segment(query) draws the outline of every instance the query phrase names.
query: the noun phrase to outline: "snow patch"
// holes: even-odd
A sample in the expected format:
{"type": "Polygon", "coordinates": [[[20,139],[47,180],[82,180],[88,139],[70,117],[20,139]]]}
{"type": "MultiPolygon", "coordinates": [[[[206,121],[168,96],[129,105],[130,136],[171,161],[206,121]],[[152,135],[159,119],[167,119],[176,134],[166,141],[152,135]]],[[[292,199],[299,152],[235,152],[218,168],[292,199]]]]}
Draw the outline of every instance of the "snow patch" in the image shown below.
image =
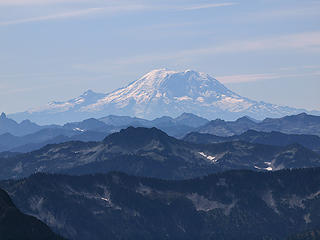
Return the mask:
{"type": "Polygon", "coordinates": [[[263,168],[256,166],[253,167],[260,170],[274,171],[273,170],[273,168],[271,167],[263,168]]]}
{"type": "Polygon", "coordinates": [[[79,128],[75,128],[72,130],[80,132],[85,132],[85,130],[79,128]]]}
{"type": "Polygon", "coordinates": [[[110,203],[110,199],[106,198],[102,198],[102,196],[100,199],[109,203],[110,203]]]}
{"type": "Polygon", "coordinates": [[[256,166],[253,167],[260,170],[273,171],[274,170],[272,166],[272,162],[265,162],[263,163],[267,165],[267,167],[265,168],[263,168],[256,166]]]}
{"type": "Polygon", "coordinates": [[[199,152],[200,155],[205,158],[214,163],[217,163],[218,159],[217,161],[215,156],[206,155],[204,152],[199,152]]]}

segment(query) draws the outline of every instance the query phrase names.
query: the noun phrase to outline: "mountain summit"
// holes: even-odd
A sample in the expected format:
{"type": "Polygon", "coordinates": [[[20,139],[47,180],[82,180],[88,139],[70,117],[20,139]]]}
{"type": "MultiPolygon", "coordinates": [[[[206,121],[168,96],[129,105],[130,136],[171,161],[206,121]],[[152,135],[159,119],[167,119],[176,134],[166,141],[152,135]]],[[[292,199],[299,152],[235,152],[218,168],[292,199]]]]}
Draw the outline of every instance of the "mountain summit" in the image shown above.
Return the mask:
{"type": "Polygon", "coordinates": [[[230,120],[246,115],[256,119],[262,119],[266,117],[281,117],[286,115],[297,114],[307,110],[279,106],[262,102],[259,102],[243,97],[227,88],[217,80],[207,74],[190,70],[180,72],[163,69],[158,69],[150,72],[125,87],[106,94],[98,93],[89,90],[79,97],[70,100],[66,102],[52,102],[40,109],[35,109],[22,113],[18,113],[10,116],[17,120],[22,120],[27,118],[37,122],[46,123],[61,123],[67,121],[77,121],[85,118],[94,117],[102,117],[111,114],[141,117],[149,119],[159,117],[165,115],[175,117],[185,112],[190,112],[206,118],[212,119],[219,118],[230,120]]]}

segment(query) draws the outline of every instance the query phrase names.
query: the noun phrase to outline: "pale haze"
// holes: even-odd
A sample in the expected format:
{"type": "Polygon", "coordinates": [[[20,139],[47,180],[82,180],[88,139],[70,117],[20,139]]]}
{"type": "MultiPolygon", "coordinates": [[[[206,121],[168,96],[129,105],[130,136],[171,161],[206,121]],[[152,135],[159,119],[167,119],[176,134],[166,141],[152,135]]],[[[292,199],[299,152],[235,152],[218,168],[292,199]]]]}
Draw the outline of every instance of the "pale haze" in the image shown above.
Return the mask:
{"type": "Polygon", "coordinates": [[[88,89],[105,93],[124,86],[137,79],[153,69],[165,68],[175,70],[191,69],[207,73],[241,95],[255,100],[310,110],[320,110],[320,1],[310,0],[266,0],[202,1],[188,0],[142,1],[70,0],[0,0],[0,112],[13,113],[41,106],[52,100],[64,101],[80,95],[88,89]]]}

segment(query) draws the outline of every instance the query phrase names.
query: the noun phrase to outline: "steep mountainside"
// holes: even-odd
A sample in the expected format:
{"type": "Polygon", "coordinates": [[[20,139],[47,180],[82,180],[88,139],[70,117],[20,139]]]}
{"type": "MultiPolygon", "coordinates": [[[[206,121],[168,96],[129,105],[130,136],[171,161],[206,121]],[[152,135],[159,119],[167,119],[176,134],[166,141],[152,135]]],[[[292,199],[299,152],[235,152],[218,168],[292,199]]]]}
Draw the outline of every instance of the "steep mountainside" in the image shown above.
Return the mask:
{"type": "Polygon", "coordinates": [[[320,166],[320,156],[312,151],[296,144],[283,147],[241,142],[234,142],[203,145],[192,144],[174,138],[155,128],[135,128],[131,127],[110,135],[102,142],[69,142],[47,146],[39,150],[33,152],[0,159],[0,179],[25,177],[37,172],[63,173],[76,174],[105,173],[111,171],[122,171],[129,174],[170,179],[182,179],[205,175],[211,173],[230,169],[277,170],[285,168],[299,168],[320,166]]]}
{"type": "Polygon", "coordinates": [[[222,137],[214,135],[209,134],[205,134],[194,132],[187,135],[182,139],[185,141],[200,144],[206,144],[227,142],[236,141],[241,141],[253,143],[272,145],[280,146],[284,146],[297,143],[316,152],[320,153],[320,137],[315,135],[286,134],[278,132],[260,132],[253,130],[249,130],[241,135],[236,135],[228,137],[222,137]]]}
{"type": "MultiPolygon", "coordinates": [[[[79,97],[70,100],[66,102],[52,102],[42,108],[29,110],[25,112],[10,115],[16,120],[29,119],[42,124],[53,123],[62,123],[70,121],[77,121],[91,117],[100,118],[110,114],[135,116],[136,117],[151,119],[163,116],[175,117],[185,112],[190,112],[206,118],[213,119],[220,118],[232,120],[245,115],[258,119],[263,119],[266,117],[279,117],[304,112],[307,110],[279,106],[262,102],[258,102],[241,96],[231,91],[218,81],[207,74],[189,70],[181,72],[162,69],[158,69],[150,72],[125,87],[106,94],[95,93],[89,90],[79,97]]],[[[318,111],[313,114],[320,114],[318,111]]]]}
{"type": "Polygon", "coordinates": [[[260,173],[248,171],[233,171],[212,175],[198,179],[183,181],[169,181],[135,177],[119,173],[113,173],[106,175],[74,176],[52,175],[38,174],[22,180],[2,182],[0,185],[8,191],[18,207],[26,213],[32,214],[44,221],[53,229],[67,238],[81,240],[90,239],[94,240],[103,239],[143,239],[206,240],[212,239],[219,240],[246,240],[250,239],[261,240],[282,240],[293,234],[315,228],[320,225],[320,169],[301,169],[299,170],[285,170],[277,172],[260,173]]]}
{"type": "Polygon", "coordinates": [[[63,240],[59,237],[50,230],[49,227],[34,217],[26,215],[20,212],[15,206],[6,192],[0,189],[0,239],[3,240],[63,240]]]}
{"type": "Polygon", "coordinates": [[[226,121],[218,119],[214,120],[203,126],[195,130],[194,132],[207,133],[219,136],[226,136],[239,135],[251,129],[253,130],[267,132],[276,131],[288,134],[301,134],[316,135],[320,136],[320,116],[309,115],[305,113],[301,113],[301,114],[283,117],[284,118],[268,118],[260,122],[253,121],[247,117],[243,117],[235,121],[226,121]]]}

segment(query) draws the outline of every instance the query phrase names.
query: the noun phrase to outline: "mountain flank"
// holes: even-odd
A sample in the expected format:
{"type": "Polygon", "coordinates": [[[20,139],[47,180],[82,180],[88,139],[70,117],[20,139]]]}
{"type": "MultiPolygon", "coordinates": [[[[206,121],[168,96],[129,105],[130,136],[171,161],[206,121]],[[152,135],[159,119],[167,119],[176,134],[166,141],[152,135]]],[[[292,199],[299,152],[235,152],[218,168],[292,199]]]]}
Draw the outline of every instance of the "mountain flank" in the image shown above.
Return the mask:
{"type": "Polygon", "coordinates": [[[237,141],[209,144],[199,144],[189,143],[169,136],[161,130],[154,128],[129,127],[106,137],[102,142],[84,142],[74,141],[57,144],[48,145],[36,151],[28,153],[9,156],[0,158],[0,179],[17,178],[26,177],[38,172],[74,174],[83,174],[106,173],[112,171],[120,171],[134,175],[167,179],[184,179],[196,177],[232,169],[248,169],[260,171],[274,171],[286,168],[303,168],[320,166],[320,155],[298,144],[293,144],[286,146],[276,146],[237,141]]]}
{"type": "Polygon", "coordinates": [[[235,135],[228,137],[224,137],[208,134],[193,132],[186,135],[183,139],[185,141],[200,144],[204,144],[219,143],[235,141],[241,141],[253,143],[270,145],[281,146],[285,146],[295,144],[299,144],[316,152],[320,153],[320,137],[315,135],[291,134],[286,134],[279,132],[271,131],[273,132],[261,132],[253,130],[248,130],[248,131],[239,135],[235,135]]]}
{"type": "MultiPolygon", "coordinates": [[[[58,233],[69,239],[83,240],[90,239],[94,240],[103,239],[158,239],[181,239],[222,240],[226,239],[243,240],[251,239],[264,240],[282,240],[294,234],[317,228],[320,224],[319,208],[320,204],[320,168],[315,169],[307,169],[285,170],[274,172],[230,171],[184,181],[171,181],[129,176],[122,173],[112,173],[101,175],[74,176],[39,174],[33,175],[28,178],[16,181],[3,181],[0,185],[9,192],[15,203],[22,211],[36,216],[47,224],[58,233]]],[[[308,238],[294,238],[298,239],[310,239],[308,238]]]]}

